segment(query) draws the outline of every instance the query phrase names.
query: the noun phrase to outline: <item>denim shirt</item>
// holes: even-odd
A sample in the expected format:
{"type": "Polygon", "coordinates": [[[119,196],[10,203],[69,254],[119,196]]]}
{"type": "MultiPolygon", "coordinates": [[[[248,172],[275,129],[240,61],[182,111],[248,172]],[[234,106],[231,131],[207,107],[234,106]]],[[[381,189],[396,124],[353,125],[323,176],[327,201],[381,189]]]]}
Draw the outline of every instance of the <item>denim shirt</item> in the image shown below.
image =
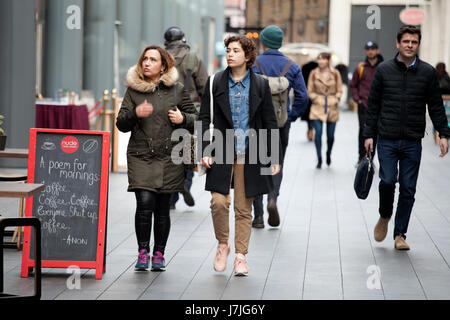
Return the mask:
{"type": "Polygon", "coordinates": [[[234,129],[234,133],[235,151],[237,155],[245,155],[248,144],[249,114],[249,103],[250,81],[250,71],[249,69],[242,80],[237,82],[233,80],[230,71],[228,80],[229,88],[229,101],[231,110],[234,129]]]}

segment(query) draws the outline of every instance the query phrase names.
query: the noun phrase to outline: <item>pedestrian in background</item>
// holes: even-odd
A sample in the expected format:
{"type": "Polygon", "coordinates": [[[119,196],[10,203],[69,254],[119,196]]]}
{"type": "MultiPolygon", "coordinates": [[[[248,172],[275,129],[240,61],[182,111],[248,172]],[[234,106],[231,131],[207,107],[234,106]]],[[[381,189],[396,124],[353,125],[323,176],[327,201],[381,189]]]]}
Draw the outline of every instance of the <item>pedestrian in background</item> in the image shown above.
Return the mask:
{"type": "MultiPolygon", "coordinates": [[[[306,121],[307,123],[307,138],[309,141],[313,141],[314,135],[313,127],[313,123],[311,119],[310,118],[310,112],[311,106],[312,104],[311,99],[308,98],[308,103],[307,108],[303,114],[301,118],[302,121],[306,121]]],[[[316,61],[311,61],[303,65],[302,70],[303,78],[304,76],[305,85],[307,88],[308,84],[309,76],[312,70],[317,69],[318,65],[316,61]]]]}
{"type": "MultiPolygon", "coordinates": [[[[221,133],[224,142],[222,151],[223,159],[214,162],[215,153],[205,153],[210,143],[209,139],[203,140],[203,156],[200,164],[207,169],[207,173],[205,190],[210,191],[212,195],[211,208],[215,235],[218,242],[218,246],[213,268],[220,272],[225,271],[227,264],[227,258],[230,251],[229,241],[229,208],[231,201],[230,188],[234,187],[235,245],[234,275],[239,276],[247,276],[249,271],[246,257],[248,250],[252,226],[252,206],[253,198],[269,192],[270,176],[262,175],[260,170],[266,167],[262,164],[259,152],[262,128],[268,130],[267,139],[267,151],[271,154],[271,130],[278,130],[277,122],[272,103],[270,89],[267,80],[255,74],[251,69],[256,57],[256,47],[252,39],[245,36],[230,36],[225,41],[228,65],[227,69],[215,75],[211,97],[208,89],[204,91],[199,118],[202,123],[202,137],[209,130],[211,118],[210,105],[210,99],[214,100],[213,121],[215,131],[214,137],[221,133]],[[252,150],[257,150],[256,156],[257,164],[250,164],[249,141],[258,142],[256,146],[252,146],[252,150]],[[227,130],[232,130],[235,139],[227,139],[227,130]],[[227,163],[225,159],[234,159],[234,163],[227,163]],[[250,141],[248,137],[250,128],[252,136],[250,141]],[[227,154],[233,150],[233,154],[227,154]]],[[[280,170],[279,161],[271,166],[272,174],[278,174],[280,170]]],[[[211,79],[207,81],[207,88],[209,88],[211,79]]]]}
{"type": "Polygon", "coordinates": [[[178,128],[184,128],[193,131],[196,114],[195,109],[187,92],[183,89],[183,85],[177,82],[178,76],[173,57],[164,49],[158,46],[148,46],[142,53],[136,66],[129,69],[126,79],[127,89],[116,122],[117,128],[122,132],[131,132],[127,150],[128,178],[129,183],[128,192],[135,192],[136,202],[135,228],[138,245],[138,259],[135,269],[140,270],[147,270],[149,262],[150,242],[153,215],[154,244],[152,260],[152,270],[165,270],[165,262],[164,253],[170,230],[170,197],[173,192],[182,192],[184,188],[184,165],[175,165],[171,158],[172,146],[171,136],[173,131],[178,128]]]}
{"type": "MultiPolygon", "coordinates": [[[[277,204],[277,200],[279,196],[283,175],[284,160],[288,145],[291,123],[296,121],[303,114],[307,107],[308,98],[307,91],[300,67],[278,50],[282,45],[284,34],[279,27],[273,25],[264,28],[260,34],[260,39],[263,46],[264,52],[257,57],[255,64],[251,70],[257,74],[263,74],[269,77],[284,77],[289,81],[289,85],[287,89],[288,94],[292,89],[294,98],[291,109],[290,106],[289,94],[287,100],[282,107],[287,114],[287,119],[282,125],[278,124],[280,132],[281,150],[281,173],[273,177],[273,187],[268,196],[267,210],[269,214],[268,223],[271,227],[276,227],[280,225],[280,219],[277,204]]],[[[264,212],[263,203],[263,195],[255,197],[253,204],[254,210],[254,219],[252,226],[256,228],[264,228],[264,223],[263,216],[264,212]]],[[[278,88],[279,82],[275,80],[275,84],[278,88]]],[[[278,104],[281,101],[273,101],[278,104]]]]}
{"type": "MultiPolygon", "coordinates": [[[[181,82],[188,93],[198,113],[200,108],[200,100],[203,93],[208,76],[207,71],[203,63],[196,53],[191,51],[190,46],[186,43],[185,34],[179,27],[171,27],[164,32],[165,48],[175,58],[175,66],[179,74],[179,82],[181,82]]],[[[182,195],[186,204],[191,207],[195,205],[195,201],[190,191],[193,182],[194,172],[191,168],[185,167],[185,175],[186,179],[183,192],[181,192],[182,195]]],[[[175,209],[176,203],[179,198],[179,193],[173,193],[171,199],[171,209],[175,209]]]]}
{"type": "Polygon", "coordinates": [[[328,167],[331,163],[331,155],[334,142],[334,136],[337,122],[339,119],[339,111],[338,107],[340,99],[342,95],[342,80],[339,72],[330,66],[331,53],[324,52],[319,54],[318,59],[318,67],[311,72],[308,82],[308,93],[312,103],[310,114],[310,118],[313,122],[315,134],[314,140],[318,159],[316,168],[321,170],[322,164],[322,135],[323,123],[326,123],[327,133],[327,145],[326,160],[328,167]]]}
{"type": "Polygon", "coordinates": [[[374,140],[378,137],[377,149],[380,166],[379,173],[380,180],[379,187],[379,211],[380,217],[374,229],[374,239],[379,242],[384,240],[387,234],[389,221],[393,213],[393,208],[396,184],[399,181],[400,191],[395,218],[394,239],[394,247],[398,250],[410,250],[409,246],[405,241],[409,222],[414,202],[422,151],[422,140],[426,126],[426,114],[428,105],[428,112],[435,128],[439,131],[441,152],[440,157],[444,157],[448,151],[448,140],[450,133],[437,77],[433,67],[420,59],[417,54],[419,50],[422,37],[420,28],[411,25],[401,26],[398,32],[396,44],[398,51],[396,57],[378,66],[375,74],[368,99],[367,116],[364,132],[366,150],[374,152],[374,140]]]}
{"type": "Polygon", "coordinates": [[[348,107],[348,98],[350,89],[349,88],[349,77],[348,75],[349,71],[349,67],[342,63],[340,63],[335,66],[335,68],[340,74],[342,82],[342,90],[343,92],[340,101],[340,106],[344,106],[348,107]]]}
{"type": "MultiPolygon", "coordinates": [[[[353,100],[358,103],[358,121],[359,119],[358,149],[359,155],[357,165],[366,157],[366,151],[364,145],[365,140],[363,136],[364,125],[366,118],[367,102],[371,85],[377,66],[385,60],[381,55],[377,44],[371,41],[370,41],[365,44],[365,50],[366,58],[364,62],[362,62],[355,68],[350,86],[353,100]]],[[[376,138],[373,143],[376,147],[376,138]]]]}
{"type": "Polygon", "coordinates": [[[441,62],[436,65],[436,73],[441,91],[442,95],[450,95],[450,79],[449,75],[446,70],[446,64],[441,62]]]}

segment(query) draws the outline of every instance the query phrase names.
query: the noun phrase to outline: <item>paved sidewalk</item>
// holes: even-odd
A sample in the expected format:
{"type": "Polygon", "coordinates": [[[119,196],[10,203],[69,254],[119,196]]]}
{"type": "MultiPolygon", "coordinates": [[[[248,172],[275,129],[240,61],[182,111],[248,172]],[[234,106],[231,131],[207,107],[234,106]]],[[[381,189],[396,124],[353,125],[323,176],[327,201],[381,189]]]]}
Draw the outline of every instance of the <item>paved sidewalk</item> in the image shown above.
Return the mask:
{"type": "MultiPolygon", "coordinates": [[[[137,250],[134,228],[135,197],[126,191],[127,183],[126,173],[110,174],[110,184],[107,253],[107,268],[102,280],[95,280],[95,270],[82,270],[81,290],[68,290],[66,283],[68,276],[65,269],[43,269],[42,288],[42,299],[133,299],[160,299],[241,300],[278,299],[282,300],[323,299],[450,299],[450,156],[440,160],[438,147],[433,144],[431,124],[427,128],[428,134],[423,142],[423,155],[415,204],[408,231],[408,241],[412,250],[408,252],[394,251],[392,235],[393,223],[391,219],[387,240],[377,244],[373,238],[373,228],[378,218],[378,171],[367,201],[359,201],[352,190],[357,156],[357,114],[343,111],[336,130],[336,138],[331,167],[324,166],[322,170],[315,170],[316,162],[314,144],[306,140],[306,123],[298,121],[292,126],[279,205],[282,226],[275,228],[253,229],[248,257],[250,276],[237,278],[232,275],[233,253],[229,256],[227,272],[215,273],[212,266],[216,247],[209,207],[210,194],[204,191],[204,177],[195,176],[192,191],[196,201],[195,208],[188,208],[181,200],[171,214],[172,226],[166,253],[167,271],[162,273],[134,272],[137,250]],[[377,266],[382,273],[378,282],[374,271],[377,266]]],[[[29,295],[33,290],[33,278],[20,279],[21,252],[5,249],[5,292],[29,295]]],[[[0,199],[0,214],[18,212],[16,199],[0,199]]]]}

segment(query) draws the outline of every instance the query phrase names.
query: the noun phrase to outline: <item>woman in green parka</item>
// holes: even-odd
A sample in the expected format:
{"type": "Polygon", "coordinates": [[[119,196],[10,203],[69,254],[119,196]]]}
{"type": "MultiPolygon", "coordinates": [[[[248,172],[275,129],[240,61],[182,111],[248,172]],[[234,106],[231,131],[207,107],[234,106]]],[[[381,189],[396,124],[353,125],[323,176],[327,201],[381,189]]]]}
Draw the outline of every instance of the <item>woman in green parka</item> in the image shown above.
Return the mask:
{"type": "Polygon", "coordinates": [[[154,216],[154,244],[152,260],[152,270],[165,270],[165,264],[164,253],[170,230],[170,197],[172,193],[184,191],[184,166],[173,163],[171,158],[172,148],[176,143],[171,141],[172,132],[180,127],[192,132],[196,118],[195,109],[182,84],[178,82],[178,73],[175,67],[174,58],[164,49],[158,46],[149,46],[143,52],[136,65],[129,70],[126,78],[127,90],[120,109],[116,125],[121,132],[131,132],[127,153],[128,175],[129,184],[128,191],[135,193],[137,204],[135,219],[135,227],[139,250],[136,270],[148,270],[152,221],[152,212],[154,216]]]}

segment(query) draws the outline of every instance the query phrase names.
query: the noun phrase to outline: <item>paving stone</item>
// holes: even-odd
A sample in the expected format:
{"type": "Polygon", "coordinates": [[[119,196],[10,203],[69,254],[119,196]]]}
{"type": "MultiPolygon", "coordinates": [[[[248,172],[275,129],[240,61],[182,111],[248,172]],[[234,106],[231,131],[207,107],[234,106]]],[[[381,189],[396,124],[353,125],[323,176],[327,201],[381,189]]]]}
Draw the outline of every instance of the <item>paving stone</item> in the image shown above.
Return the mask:
{"type": "MultiPolygon", "coordinates": [[[[126,192],[127,176],[123,173],[110,174],[106,270],[102,280],[95,280],[95,270],[81,270],[80,290],[68,289],[65,269],[43,268],[42,299],[71,300],[85,299],[90,300],[167,300],[250,300],[271,299],[292,300],[309,299],[390,300],[429,299],[448,300],[450,296],[450,206],[449,198],[450,180],[450,156],[440,160],[439,152],[431,137],[426,136],[423,142],[423,152],[415,203],[406,239],[413,249],[408,252],[395,251],[392,236],[395,219],[390,220],[388,237],[380,244],[373,239],[373,229],[378,219],[378,169],[369,196],[365,201],[356,199],[353,188],[353,182],[357,157],[357,114],[343,111],[337,127],[331,167],[324,165],[322,170],[315,169],[316,159],[314,143],[306,141],[306,124],[300,121],[293,123],[284,168],[284,178],[278,203],[282,225],[271,229],[267,223],[267,211],[264,216],[266,228],[252,230],[248,259],[251,274],[243,278],[233,276],[234,240],[233,205],[230,214],[230,239],[231,251],[226,272],[216,273],[213,266],[217,243],[215,238],[210,210],[211,193],[204,191],[205,177],[195,176],[192,190],[196,203],[195,208],[188,207],[181,197],[171,215],[172,226],[165,255],[168,270],[163,273],[148,272],[142,273],[134,271],[137,255],[137,246],[134,228],[135,194],[126,192]],[[381,273],[377,283],[374,278],[373,266],[379,266],[381,273]],[[376,282],[380,288],[374,288],[376,282]]],[[[20,279],[21,251],[6,249],[4,253],[5,261],[5,287],[20,294],[30,294],[33,289],[33,278],[20,279]]],[[[6,217],[15,217],[18,210],[17,199],[0,199],[0,214],[6,217]]],[[[399,192],[397,186],[395,207],[399,192]]],[[[326,145],[324,136],[323,147],[325,152],[326,145]]],[[[268,202],[264,196],[264,208],[268,202]]]]}

